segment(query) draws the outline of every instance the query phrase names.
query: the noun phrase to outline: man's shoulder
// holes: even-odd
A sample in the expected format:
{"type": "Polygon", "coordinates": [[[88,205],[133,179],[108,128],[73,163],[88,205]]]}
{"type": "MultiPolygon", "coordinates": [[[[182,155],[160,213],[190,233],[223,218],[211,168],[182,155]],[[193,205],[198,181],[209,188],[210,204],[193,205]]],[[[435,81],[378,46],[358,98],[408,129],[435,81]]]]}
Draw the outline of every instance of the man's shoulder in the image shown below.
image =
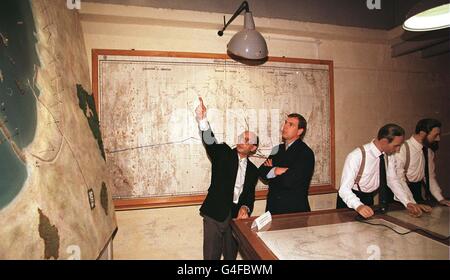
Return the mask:
{"type": "Polygon", "coordinates": [[[235,149],[232,149],[227,143],[223,142],[216,145],[221,148],[219,148],[226,157],[231,157],[235,155],[236,153],[235,149]]]}
{"type": "MultiPolygon", "coordinates": [[[[298,147],[300,149],[295,149],[298,150],[300,152],[310,154],[314,154],[313,150],[309,147],[309,145],[302,140],[300,139],[298,139],[292,144],[298,147]]],[[[288,150],[289,152],[289,149],[288,150]]]]}
{"type": "Polygon", "coordinates": [[[284,149],[284,144],[282,143],[280,144],[279,144],[275,146],[273,146],[271,151],[270,155],[274,156],[278,154],[281,149],[284,149]]]}
{"type": "Polygon", "coordinates": [[[347,155],[347,159],[350,159],[361,160],[362,158],[363,153],[367,154],[367,153],[370,149],[365,145],[369,145],[370,144],[366,144],[355,148],[347,155]]]}
{"type": "Polygon", "coordinates": [[[308,144],[301,140],[298,141],[305,147],[305,149],[312,152],[312,150],[308,144]]]}

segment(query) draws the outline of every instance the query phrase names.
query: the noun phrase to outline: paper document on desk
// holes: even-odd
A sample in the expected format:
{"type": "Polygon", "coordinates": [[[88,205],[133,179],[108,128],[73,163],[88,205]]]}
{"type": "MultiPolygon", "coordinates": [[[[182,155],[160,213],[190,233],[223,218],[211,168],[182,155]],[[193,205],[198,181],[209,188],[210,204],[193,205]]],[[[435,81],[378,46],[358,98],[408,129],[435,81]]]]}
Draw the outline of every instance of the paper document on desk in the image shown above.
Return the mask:
{"type": "Polygon", "coordinates": [[[254,220],[252,224],[251,229],[254,230],[256,229],[258,231],[265,227],[267,225],[272,221],[271,213],[268,211],[266,212],[254,220]]]}

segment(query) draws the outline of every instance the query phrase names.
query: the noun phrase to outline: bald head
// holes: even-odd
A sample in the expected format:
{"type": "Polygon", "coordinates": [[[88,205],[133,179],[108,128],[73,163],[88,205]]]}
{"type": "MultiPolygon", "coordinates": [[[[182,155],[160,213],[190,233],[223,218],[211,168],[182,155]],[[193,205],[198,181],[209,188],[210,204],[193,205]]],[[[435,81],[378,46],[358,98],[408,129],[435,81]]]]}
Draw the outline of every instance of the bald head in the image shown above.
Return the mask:
{"type": "Polygon", "coordinates": [[[249,131],[245,131],[239,135],[238,140],[238,144],[249,144],[258,145],[258,139],[257,135],[253,132],[249,131]]]}
{"type": "Polygon", "coordinates": [[[257,149],[259,144],[259,139],[255,133],[250,131],[244,131],[243,133],[239,135],[238,139],[237,148],[238,153],[239,153],[244,156],[248,156],[256,152],[257,149]]]}

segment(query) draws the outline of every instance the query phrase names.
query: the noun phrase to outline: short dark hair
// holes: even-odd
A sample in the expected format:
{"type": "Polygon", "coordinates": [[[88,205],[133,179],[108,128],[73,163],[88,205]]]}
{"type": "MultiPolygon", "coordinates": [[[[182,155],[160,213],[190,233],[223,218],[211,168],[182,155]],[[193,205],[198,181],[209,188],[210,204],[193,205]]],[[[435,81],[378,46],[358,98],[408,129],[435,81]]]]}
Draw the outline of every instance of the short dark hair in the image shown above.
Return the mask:
{"type": "Polygon", "coordinates": [[[405,134],[405,132],[403,128],[396,124],[395,124],[389,123],[391,124],[387,124],[380,128],[378,132],[377,139],[380,140],[384,138],[386,138],[390,144],[393,141],[396,136],[404,136],[405,134]]]}
{"type": "Polygon", "coordinates": [[[441,126],[441,122],[435,119],[427,118],[425,119],[421,119],[417,124],[415,130],[415,134],[419,134],[421,130],[422,131],[428,134],[429,133],[430,133],[433,128],[438,127],[440,128],[441,126]]]}
{"type": "Polygon", "coordinates": [[[306,132],[307,128],[307,122],[305,118],[301,115],[297,113],[292,113],[288,115],[288,118],[297,118],[298,120],[298,129],[304,129],[303,133],[300,136],[301,140],[303,138],[306,132]]]}

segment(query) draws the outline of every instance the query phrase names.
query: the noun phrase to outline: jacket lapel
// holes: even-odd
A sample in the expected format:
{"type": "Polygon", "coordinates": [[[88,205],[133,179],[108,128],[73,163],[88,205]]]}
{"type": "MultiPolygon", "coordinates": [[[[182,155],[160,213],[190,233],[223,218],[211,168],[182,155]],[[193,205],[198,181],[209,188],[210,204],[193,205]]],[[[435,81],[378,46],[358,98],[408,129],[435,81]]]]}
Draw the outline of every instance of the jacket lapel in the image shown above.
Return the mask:
{"type": "Polygon", "coordinates": [[[231,151],[233,151],[231,154],[232,158],[231,161],[233,168],[233,172],[231,174],[232,178],[230,178],[233,182],[233,187],[234,189],[234,185],[236,178],[239,166],[238,157],[238,156],[236,148],[235,148],[231,151]]]}

